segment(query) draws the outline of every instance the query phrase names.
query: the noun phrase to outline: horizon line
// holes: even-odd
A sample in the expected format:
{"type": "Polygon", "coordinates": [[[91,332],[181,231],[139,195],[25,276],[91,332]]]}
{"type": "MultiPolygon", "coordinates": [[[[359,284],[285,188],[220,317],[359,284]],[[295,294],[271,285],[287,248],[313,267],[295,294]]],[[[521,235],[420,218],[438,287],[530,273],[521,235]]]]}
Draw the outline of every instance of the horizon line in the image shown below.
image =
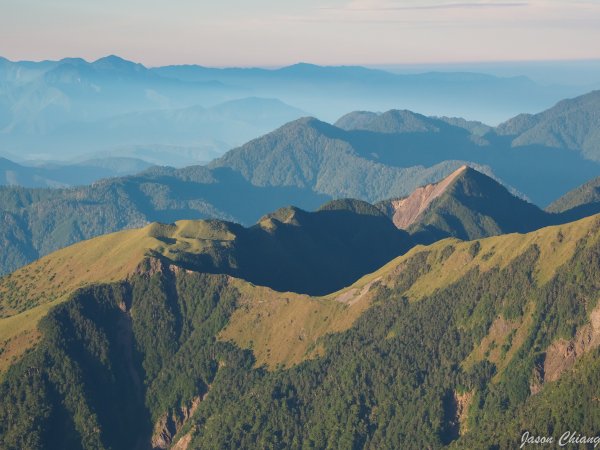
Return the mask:
{"type": "Polygon", "coordinates": [[[535,63],[566,63],[589,62],[600,62],[600,56],[587,58],[527,59],[497,59],[484,60],[436,61],[389,62],[369,63],[351,62],[339,64],[327,64],[305,61],[299,61],[290,63],[276,64],[238,65],[234,64],[230,65],[207,65],[200,63],[193,62],[175,63],[168,63],[160,65],[147,65],[138,60],[126,58],[113,53],[93,59],[77,56],[67,56],[57,59],[46,58],[40,59],[11,59],[0,55],[0,59],[3,59],[12,63],[33,63],[56,62],[72,59],[82,60],[86,63],[90,64],[106,58],[115,57],[131,63],[140,64],[149,69],[172,66],[197,66],[214,69],[258,69],[273,70],[300,65],[309,65],[321,67],[363,67],[367,68],[390,67],[431,66],[442,66],[504,64],[535,63]]]}

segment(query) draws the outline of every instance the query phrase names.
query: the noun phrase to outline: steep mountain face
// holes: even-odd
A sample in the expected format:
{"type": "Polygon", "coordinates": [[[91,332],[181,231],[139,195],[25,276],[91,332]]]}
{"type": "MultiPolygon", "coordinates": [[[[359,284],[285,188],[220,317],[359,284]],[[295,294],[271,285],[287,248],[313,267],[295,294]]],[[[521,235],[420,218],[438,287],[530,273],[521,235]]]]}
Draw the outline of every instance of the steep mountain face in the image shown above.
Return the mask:
{"type": "Polygon", "coordinates": [[[466,240],[471,240],[489,236],[515,232],[529,232],[551,224],[568,221],[565,217],[544,212],[534,205],[514,196],[501,185],[492,179],[464,165],[439,183],[424,186],[417,189],[408,197],[381,202],[377,205],[390,217],[398,228],[410,231],[418,241],[431,242],[450,236],[466,240]]]}
{"type": "Polygon", "coordinates": [[[395,225],[400,229],[406,229],[413,225],[430,206],[434,200],[445,193],[454,180],[467,170],[467,166],[462,166],[440,182],[423,186],[418,188],[407,197],[399,199],[394,199],[381,202],[378,204],[390,217],[395,225]]]}
{"type": "MultiPolygon", "coordinates": [[[[320,448],[342,444],[362,448],[486,448],[519,446],[523,428],[540,435],[571,429],[593,437],[600,420],[596,403],[599,367],[600,216],[573,223],[544,229],[528,234],[513,234],[464,243],[451,239],[425,247],[418,247],[344,289],[320,298],[274,291],[234,277],[182,268],[169,254],[201,254],[197,249],[224,242],[231,231],[225,228],[187,229],[182,223],[174,234],[159,225],[105,236],[57,252],[0,281],[2,306],[1,332],[3,380],[0,386],[0,445],[4,448],[207,448],[320,448]]],[[[372,211],[368,205],[341,201],[324,209],[372,211]]],[[[283,219],[288,212],[280,211],[274,215],[283,219]]]]}
{"type": "Polygon", "coordinates": [[[508,136],[512,139],[512,146],[519,147],[536,145],[554,148],[566,148],[580,153],[583,157],[596,161],[600,161],[600,91],[596,91],[575,98],[561,101],[553,107],[541,113],[533,115],[526,114],[520,115],[498,126],[496,131],[499,135],[508,136]]]}

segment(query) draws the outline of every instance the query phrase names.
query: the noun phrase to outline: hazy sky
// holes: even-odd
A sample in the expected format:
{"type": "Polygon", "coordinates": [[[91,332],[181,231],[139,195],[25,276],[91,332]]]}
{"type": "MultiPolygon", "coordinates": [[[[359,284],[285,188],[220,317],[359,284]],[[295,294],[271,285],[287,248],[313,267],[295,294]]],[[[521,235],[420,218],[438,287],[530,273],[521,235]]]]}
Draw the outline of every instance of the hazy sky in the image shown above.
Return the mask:
{"type": "Polygon", "coordinates": [[[303,61],[321,64],[383,64],[472,61],[572,59],[600,58],[600,0],[483,0],[479,1],[441,0],[140,0],[0,0],[0,55],[13,59],[55,59],[67,56],[80,56],[90,60],[112,53],[152,66],[174,63],[193,63],[215,66],[275,66],[303,61]]]}

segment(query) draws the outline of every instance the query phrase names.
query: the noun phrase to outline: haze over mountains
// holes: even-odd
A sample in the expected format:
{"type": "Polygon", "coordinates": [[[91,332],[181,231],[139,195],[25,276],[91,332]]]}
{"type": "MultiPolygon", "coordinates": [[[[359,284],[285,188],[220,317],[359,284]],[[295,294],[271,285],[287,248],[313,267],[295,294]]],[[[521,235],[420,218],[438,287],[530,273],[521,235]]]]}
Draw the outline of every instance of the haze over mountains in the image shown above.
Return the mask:
{"type": "Polygon", "coordinates": [[[84,160],[80,162],[64,163],[39,163],[35,165],[21,165],[0,157],[0,185],[31,187],[61,187],[90,184],[99,179],[138,173],[151,166],[148,162],[139,159],[122,157],[106,157],[99,159],[84,160]]]}
{"type": "Polygon", "coordinates": [[[85,155],[86,160],[104,155],[140,158],[156,164],[181,166],[208,161],[230,149],[301,116],[311,115],[332,122],[349,111],[360,109],[380,111],[401,107],[430,114],[476,118],[485,122],[496,123],[522,112],[535,112],[550,106],[562,98],[583,93],[582,86],[544,86],[522,77],[500,77],[470,73],[431,73],[403,75],[359,67],[324,67],[302,64],[274,70],[260,69],[211,69],[198,66],[170,66],[151,69],[115,56],[109,56],[93,62],[71,57],[60,61],[16,62],[0,59],[0,155],[17,162],[27,159],[66,160],[85,155]]]}
{"type": "Polygon", "coordinates": [[[345,115],[333,125],[311,118],[303,118],[229,152],[211,163],[207,167],[228,167],[240,173],[254,184],[260,186],[287,185],[310,188],[335,197],[351,197],[374,201],[407,194],[420,185],[440,179],[465,162],[499,179],[537,204],[544,206],[569,190],[600,174],[599,150],[565,147],[551,143],[553,125],[544,119],[562,121],[564,131],[578,142],[593,141],[599,125],[600,92],[593,92],[572,100],[563,101],[540,115],[537,124],[547,128],[546,144],[520,142],[521,130],[511,131],[510,121],[493,129],[481,123],[462,119],[429,117],[409,111],[393,110],[384,113],[356,112],[345,115]],[[574,114],[581,117],[577,120],[567,121],[574,114]]]}
{"type": "Polygon", "coordinates": [[[312,113],[322,120],[332,121],[351,110],[364,109],[379,111],[402,107],[424,113],[475,118],[495,124],[513,115],[518,111],[546,109],[558,99],[585,92],[579,89],[556,86],[549,87],[538,84],[525,77],[498,77],[479,73],[461,72],[426,72],[418,74],[398,74],[356,66],[324,67],[303,63],[294,65],[275,70],[233,68],[215,69],[195,65],[161,67],[152,70],[161,75],[180,80],[200,82],[216,80],[229,85],[248,85],[261,96],[268,93],[312,113]]]}
{"type": "MultiPolygon", "coordinates": [[[[260,138],[254,139],[210,163],[209,168],[226,167],[235,171],[257,186],[292,186],[311,190],[334,198],[347,197],[360,198],[371,202],[407,194],[420,185],[439,180],[465,162],[495,177],[535,203],[544,206],[569,190],[600,174],[600,149],[594,145],[599,127],[600,90],[570,100],[566,100],[537,115],[520,115],[494,128],[479,122],[447,117],[429,117],[406,110],[391,110],[385,113],[355,112],[343,115],[333,126],[313,118],[304,118],[290,122],[260,138]],[[544,181],[550,178],[555,182],[549,185],[544,181]]],[[[155,141],[171,135],[184,138],[191,129],[228,135],[228,129],[244,129],[244,120],[252,120],[266,127],[271,118],[284,119],[287,109],[275,100],[247,99],[211,108],[220,112],[215,116],[200,108],[185,109],[192,117],[171,111],[132,113],[116,119],[107,119],[100,137],[93,142],[116,139],[132,132],[156,137],[155,141]],[[262,110],[261,115],[254,112],[255,106],[262,110]]],[[[154,146],[132,146],[127,149],[96,153],[93,166],[111,167],[111,160],[132,155],[130,161],[141,159],[158,165],[166,158],[171,166],[183,164],[194,158],[194,149],[158,144],[154,146]]],[[[87,180],[79,166],[85,161],[81,158],[77,165],[62,163],[60,179],[30,171],[6,169],[0,182],[31,187],[81,184],[87,180]]],[[[116,174],[99,169],[95,179],[116,174]]],[[[75,133],[87,133],[85,126],[80,126],[75,133]]],[[[131,173],[134,165],[121,173],[131,173]]]]}
{"type": "MultiPolygon", "coordinates": [[[[556,147],[551,140],[544,144],[520,144],[520,140],[527,132],[522,118],[516,118],[494,129],[483,124],[462,119],[428,117],[408,111],[391,110],[385,113],[356,112],[345,115],[334,126],[310,117],[298,119],[227,153],[206,166],[192,166],[182,169],[154,167],[138,175],[105,180],[72,189],[39,190],[16,187],[0,188],[0,239],[4,246],[0,271],[10,271],[52,251],[83,239],[156,221],[168,223],[184,219],[215,218],[251,225],[271,211],[291,204],[311,212],[330,199],[353,198],[373,203],[405,197],[421,186],[439,181],[466,164],[504,184],[513,193],[543,207],[600,174],[596,147],[556,147]]],[[[512,195],[487,178],[482,178],[472,189],[468,182],[448,200],[443,196],[436,200],[439,212],[430,212],[429,222],[421,227],[421,239],[426,242],[449,236],[471,239],[511,231],[528,231],[553,222],[535,207],[526,203],[514,204],[512,195]],[[441,211],[448,211],[459,221],[449,222],[441,211]],[[470,198],[470,189],[482,197],[478,200],[470,198]]],[[[23,167],[4,160],[4,183],[34,186],[53,186],[85,182],[85,176],[113,175],[115,170],[135,170],[143,164],[136,159],[105,159],[68,166],[23,167]]],[[[548,138],[556,137],[555,124],[575,143],[593,142],[600,108],[598,92],[593,92],[575,99],[561,102],[546,112],[524,119],[538,130],[546,130],[548,138]]],[[[595,201],[584,196],[578,210],[570,207],[569,218],[574,220],[596,211],[595,201]]]]}

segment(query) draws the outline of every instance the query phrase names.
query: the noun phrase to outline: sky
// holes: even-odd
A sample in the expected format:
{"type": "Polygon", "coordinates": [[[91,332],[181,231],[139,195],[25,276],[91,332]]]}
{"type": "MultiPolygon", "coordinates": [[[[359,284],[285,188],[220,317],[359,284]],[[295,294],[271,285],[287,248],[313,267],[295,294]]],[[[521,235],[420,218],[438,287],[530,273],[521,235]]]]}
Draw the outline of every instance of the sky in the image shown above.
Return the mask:
{"type": "Polygon", "coordinates": [[[294,0],[23,0],[0,0],[0,55],[13,60],[38,60],[77,56],[92,60],[112,53],[151,66],[188,63],[210,66],[281,66],[302,61],[326,65],[352,64],[371,65],[505,61],[599,59],[600,53],[600,0],[294,0]]]}

